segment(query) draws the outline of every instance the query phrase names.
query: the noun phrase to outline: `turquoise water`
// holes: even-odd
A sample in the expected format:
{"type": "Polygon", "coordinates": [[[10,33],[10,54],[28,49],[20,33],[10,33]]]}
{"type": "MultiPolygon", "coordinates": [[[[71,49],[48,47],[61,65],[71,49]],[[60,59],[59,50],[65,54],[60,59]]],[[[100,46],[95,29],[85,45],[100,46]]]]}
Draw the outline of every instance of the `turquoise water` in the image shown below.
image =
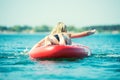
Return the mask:
{"type": "Polygon", "coordinates": [[[71,60],[58,60],[60,61],[52,60],[46,60],[34,61],[30,60],[28,55],[26,55],[26,54],[34,44],[43,38],[46,34],[29,34],[31,35],[25,34],[0,34],[0,80],[120,80],[120,34],[97,34],[83,38],[73,39],[74,42],[88,46],[89,46],[92,52],[92,55],[89,57],[83,59],[71,60]]]}

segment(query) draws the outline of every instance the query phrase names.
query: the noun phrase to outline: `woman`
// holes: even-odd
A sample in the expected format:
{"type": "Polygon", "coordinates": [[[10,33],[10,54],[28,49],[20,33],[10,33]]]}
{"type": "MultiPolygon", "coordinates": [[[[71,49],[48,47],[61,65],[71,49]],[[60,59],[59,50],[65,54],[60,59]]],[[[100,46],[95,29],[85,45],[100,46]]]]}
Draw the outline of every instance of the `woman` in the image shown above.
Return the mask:
{"type": "Polygon", "coordinates": [[[58,22],[58,23],[55,28],[51,31],[50,35],[47,36],[36,44],[32,49],[36,48],[37,47],[43,46],[54,45],[72,45],[71,38],[78,38],[90,35],[95,33],[96,31],[97,30],[92,30],[86,31],[79,33],[67,33],[67,29],[66,25],[62,22],[58,22]]]}

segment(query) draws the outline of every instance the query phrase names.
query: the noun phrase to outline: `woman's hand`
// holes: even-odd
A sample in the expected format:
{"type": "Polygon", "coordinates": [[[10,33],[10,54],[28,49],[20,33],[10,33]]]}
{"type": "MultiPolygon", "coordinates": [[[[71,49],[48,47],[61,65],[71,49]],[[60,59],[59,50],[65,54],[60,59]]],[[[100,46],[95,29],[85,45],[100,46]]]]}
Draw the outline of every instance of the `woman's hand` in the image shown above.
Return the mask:
{"type": "Polygon", "coordinates": [[[94,34],[96,31],[95,29],[88,31],[88,35],[94,34]]]}

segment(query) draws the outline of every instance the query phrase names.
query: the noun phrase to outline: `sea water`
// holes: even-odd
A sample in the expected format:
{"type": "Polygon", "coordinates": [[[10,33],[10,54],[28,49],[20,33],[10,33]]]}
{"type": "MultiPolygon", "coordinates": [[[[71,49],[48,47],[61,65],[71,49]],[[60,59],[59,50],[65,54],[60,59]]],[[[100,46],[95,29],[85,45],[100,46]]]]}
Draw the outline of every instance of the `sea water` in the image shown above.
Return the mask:
{"type": "Polygon", "coordinates": [[[0,80],[120,80],[120,34],[97,34],[86,37],[74,39],[72,39],[73,42],[84,45],[88,46],[91,50],[92,51],[92,55],[83,59],[71,60],[43,60],[35,61],[31,60],[27,54],[30,49],[31,49],[33,45],[46,36],[48,34],[0,34],[0,80]]]}

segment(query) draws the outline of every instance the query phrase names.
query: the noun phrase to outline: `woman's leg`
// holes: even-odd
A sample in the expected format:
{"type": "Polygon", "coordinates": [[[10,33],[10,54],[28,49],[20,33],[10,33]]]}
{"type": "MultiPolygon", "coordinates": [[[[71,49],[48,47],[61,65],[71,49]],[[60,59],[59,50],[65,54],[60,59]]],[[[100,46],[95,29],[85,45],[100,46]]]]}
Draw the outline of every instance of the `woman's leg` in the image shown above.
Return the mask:
{"type": "Polygon", "coordinates": [[[48,38],[49,41],[54,45],[59,45],[59,41],[52,35],[51,34],[48,38]]]}
{"type": "Polygon", "coordinates": [[[54,45],[59,45],[59,43],[57,39],[52,35],[48,36],[45,38],[45,46],[54,45]]]}
{"type": "Polygon", "coordinates": [[[45,43],[44,46],[48,46],[53,44],[50,42],[48,35],[45,39],[45,43]]]}

